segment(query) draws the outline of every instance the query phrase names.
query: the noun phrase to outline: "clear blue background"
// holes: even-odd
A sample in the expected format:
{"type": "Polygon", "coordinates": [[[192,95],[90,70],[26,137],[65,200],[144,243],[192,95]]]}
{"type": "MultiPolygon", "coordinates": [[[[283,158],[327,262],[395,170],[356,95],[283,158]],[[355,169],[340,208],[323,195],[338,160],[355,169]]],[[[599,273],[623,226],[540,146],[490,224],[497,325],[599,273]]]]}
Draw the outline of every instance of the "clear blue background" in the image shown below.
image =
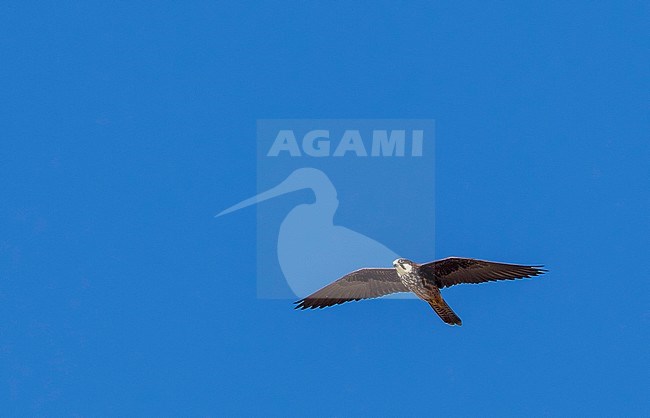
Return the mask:
{"type": "Polygon", "coordinates": [[[337,3],[181,2],[76,2],[4,2],[0,12],[0,407],[1,415],[341,415],[648,415],[649,406],[649,233],[648,4],[642,1],[578,2],[371,2],[364,6],[337,3]],[[451,288],[444,294],[465,322],[462,328],[447,327],[419,301],[368,301],[315,312],[293,312],[290,302],[255,299],[255,209],[214,220],[213,214],[255,193],[255,120],[261,118],[322,118],[432,118],[436,120],[436,256],[455,255],[546,264],[551,272],[539,280],[451,288]]]}

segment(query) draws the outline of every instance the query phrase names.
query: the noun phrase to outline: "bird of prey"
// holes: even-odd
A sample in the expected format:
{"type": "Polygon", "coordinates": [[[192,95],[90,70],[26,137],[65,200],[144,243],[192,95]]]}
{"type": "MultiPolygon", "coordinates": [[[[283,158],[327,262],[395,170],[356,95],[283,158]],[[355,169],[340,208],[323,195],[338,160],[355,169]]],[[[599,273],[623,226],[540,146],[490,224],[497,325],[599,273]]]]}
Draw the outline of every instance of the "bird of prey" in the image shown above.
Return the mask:
{"type": "Polygon", "coordinates": [[[440,289],[462,283],[479,283],[502,280],[509,280],[534,277],[547,271],[539,266],[530,266],[500,263],[468,258],[451,257],[423,264],[400,258],[393,262],[394,268],[363,268],[350,273],[310,295],[296,302],[296,309],[311,309],[322,308],[347,302],[378,297],[398,292],[412,292],[421,299],[427,302],[444,322],[450,325],[462,325],[461,320],[441,296],[440,289]]]}

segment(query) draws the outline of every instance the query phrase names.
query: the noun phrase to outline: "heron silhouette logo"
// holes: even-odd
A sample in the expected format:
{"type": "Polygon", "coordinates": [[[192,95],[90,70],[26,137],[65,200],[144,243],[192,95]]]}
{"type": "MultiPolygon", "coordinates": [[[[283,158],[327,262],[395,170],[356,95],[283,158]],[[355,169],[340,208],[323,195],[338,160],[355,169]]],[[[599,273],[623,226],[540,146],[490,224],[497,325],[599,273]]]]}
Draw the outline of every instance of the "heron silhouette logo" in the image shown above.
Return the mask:
{"type": "Polygon", "coordinates": [[[258,239],[258,296],[278,298],[304,297],[347,272],[366,266],[387,267],[400,255],[389,247],[397,243],[402,251],[410,251],[408,247],[419,239],[426,240],[431,250],[424,258],[432,258],[433,194],[433,179],[432,160],[426,161],[427,152],[421,152],[408,162],[409,155],[400,159],[367,159],[365,164],[354,160],[359,155],[351,152],[348,158],[313,158],[307,167],[305,157],[295,158],[289,153],[268,155],[269,146],[277,139],[279,131],[311,132],[324,127],[334,135],[339,133],[343,136],[352,129],[368,133],[387,128],[402,129],[418,129],[423,137],[433,138],[432,121],[373,121],[274,120],[258,122],[258,194],[242,201],[220,212],[217,218],[254,205],[257,209],[258,239]],[[411,208],[406,207],[399,201],[407,196],[413,196],[415,191],[423,203],[411,208]],[[404,216],[416,221],[421,210],[424,221],[418,220],[424,227],[404,224],[404,216]],[[399,236],[403,233],[411,233],[415,238],[407,243],[399,236]],[[385,187],[394,188],[394,199],[384,199],[391,194],[385,187]],[[272,202],[290,201],[291,206],[272,202]]]}
{"type": "Polygon", "coordinates": [[[301,168],[294,171],[280,184],[254,197],[245,200],[223,211],[218,216],[224,215],[251,205],[288,193],[302,189],[312,189],[316,200],[312,203],[299,205],[293,208],[281,223],[277,243],[277,251],[279,264],[290,288],[297,296],[304,296],[325,284],[342,271],[341,264],[347,261],[362,265],[384,265],[389,261],[398,258],[397,254],[378,241],[345,227],[334,224],[333,219],[339,204],[335,187],[323,171],[313,168],[301,168]],[[327,257],[310,257],[310,255],[323,255],[327,253],[327,257]]]}

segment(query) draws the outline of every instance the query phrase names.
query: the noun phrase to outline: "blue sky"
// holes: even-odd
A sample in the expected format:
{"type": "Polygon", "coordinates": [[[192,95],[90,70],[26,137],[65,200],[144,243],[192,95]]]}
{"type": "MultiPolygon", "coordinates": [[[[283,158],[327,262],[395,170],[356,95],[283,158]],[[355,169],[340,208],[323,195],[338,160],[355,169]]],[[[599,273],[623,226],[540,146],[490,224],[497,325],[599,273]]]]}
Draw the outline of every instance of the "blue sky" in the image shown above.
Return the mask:
{"type": "MultiPolygon", "coordinates": [[[[354,6],[346,3],[164,2],[81,2],[4,4],[0,18],[0,408],[1,415],[313,415],[317,416],[390,415],[648,415],[650,323],[648,265],[650,150],[648,114],[648,5],[642,1],[566,2],[377,2],[354,6]],[[455,255],[516,262],[544,263],[551,272],[536,280],[454,287],[444,296],[464,320],[462,328],[445,325],[420,301],[367,301],[314,312],[293,312],[290,300],[256,299],[256,245],[255,208],[215,219],[214,214],[256,192],[256,120],[275,118],[420,118],[436,120],[435,257],[455,255]]],[[[412,248],[421,262],[427,258],[423,248],[412,248]]]]}

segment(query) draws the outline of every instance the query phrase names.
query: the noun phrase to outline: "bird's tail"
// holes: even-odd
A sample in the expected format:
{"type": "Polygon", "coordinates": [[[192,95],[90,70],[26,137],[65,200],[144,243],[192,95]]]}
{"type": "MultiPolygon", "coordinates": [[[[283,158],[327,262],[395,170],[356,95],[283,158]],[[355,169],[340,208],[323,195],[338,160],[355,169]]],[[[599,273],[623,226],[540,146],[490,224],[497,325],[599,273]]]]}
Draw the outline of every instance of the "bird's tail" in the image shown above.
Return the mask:
{"type": "Polygon", "coordinates": [[[450,325],[462,325],[462,321],[458,316],[449,306],[444,300],[440,294],[428,301],[428,302],[433,309],[442,320],[446,323],[450,325]]]}

